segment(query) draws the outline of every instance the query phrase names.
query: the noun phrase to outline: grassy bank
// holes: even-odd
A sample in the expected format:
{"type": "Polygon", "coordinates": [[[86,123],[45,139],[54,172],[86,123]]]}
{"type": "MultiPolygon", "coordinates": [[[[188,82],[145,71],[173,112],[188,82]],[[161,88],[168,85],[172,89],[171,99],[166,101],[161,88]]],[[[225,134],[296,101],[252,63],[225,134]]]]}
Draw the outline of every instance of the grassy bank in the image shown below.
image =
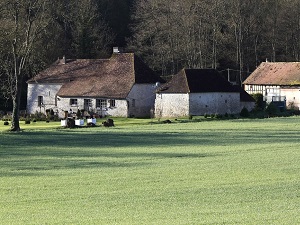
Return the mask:
{"type": "Polygon", "coordinates": [[[257,120],[231,120],[190,123],[150,124],[146,121],[137,124],[124,121],[114,128],[59,129],[55,126],[41,129],[38,124],[17,134],[4,132],[0,133],[0,216],[2,224],[296,224],[300,223],[299,211],[300,191],[300,156],[299,147],[300,131],[300,117],[257,120]]]}

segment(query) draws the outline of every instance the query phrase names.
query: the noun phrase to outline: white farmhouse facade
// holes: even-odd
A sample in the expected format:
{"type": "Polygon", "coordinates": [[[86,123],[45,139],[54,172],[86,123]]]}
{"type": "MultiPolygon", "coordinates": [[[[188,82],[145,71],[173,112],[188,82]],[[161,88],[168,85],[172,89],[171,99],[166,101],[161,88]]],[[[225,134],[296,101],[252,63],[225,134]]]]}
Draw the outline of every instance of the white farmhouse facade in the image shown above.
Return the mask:
{"type": "Polygon", "coordinates": [[[28,114],[33,114],[37,112],[44,113],[51,110],[60,117],[64,117],[68,114],[75,115],[78,110],[89,116],[94,115],[101,117],[105,116],[126,117],[149,117],[155,101],[155,83],[164,81],[150,69],[137,57],[132,53],[114,53],[110,59],[97,59],[93,60],[87,59],[78,59],[74,60],[60,59],[48,68],[40,73],[35,77],[28,81],[27,110],[28,114]]]}
{"type": "Polygon", "coordinates": [[[259,65],[259,67],[243,82],[245,91],[251,94],[259,93],[263,95],[264,99],[267,103],[273,102],[282,107],[289,107],[300,108],[300,62],[264,62],[259,65]]]}
{"type": "Polygon", "coordinates": [[[160,87],[157,91],[155,105],[155,117],[175,117],[195,115],[216,114],[235,114],[240,113],[242,108],[245,107],[249,110],[253,109],[254,105],[254,100],[249,95],[247,100],[244,99],[239,89],[233,86],[219,75],[216,70],[208,69],[183,69],[168,82],[160,87]]]}

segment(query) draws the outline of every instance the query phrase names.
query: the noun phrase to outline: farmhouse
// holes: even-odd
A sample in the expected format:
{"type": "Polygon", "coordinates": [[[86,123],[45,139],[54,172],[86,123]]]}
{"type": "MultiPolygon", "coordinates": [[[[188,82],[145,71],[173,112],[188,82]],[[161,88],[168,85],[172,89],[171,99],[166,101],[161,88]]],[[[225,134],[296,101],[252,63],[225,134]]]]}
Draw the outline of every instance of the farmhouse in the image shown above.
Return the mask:
{"type": "Polygon", "coordinates": [[[264,100],[268,103],[273,102],[280,107],[287,107],[300,108],[300,62],[264,62],[243,82],[245,91],[246,91],[250,94],[256,93],[260,93],[264,96],[264,100]]]}
{"type": "Polygon", "coordinates": [[[234,86],[226,80],[214,69],[183,69],[168,82],[162,85],[156,92],[155,109],[155,117],[175,117],[195,115],[214,114],[234,114],[239,113],[244,106],[250,111],[254,106],[255,102],[253,98],[240,88],[234,86]]]}
{"type": "Polygon", "coordinates": [[[158,76],[138,57],[132,53],[120,53],[117,48],[109,59],[58,59],[56,62],[33,78],[27,81],[28,85],[27,108],[28,113],[32,114],[36,112],[46,113],[49,109],[63,118],[66,112],[76,114],[77,110],[84,111],[90,115],[95,114],[102,116],[111,115],[109,116],[127,117],[131,116],[142,117],[150,116],[150,111],[154,107],[155,97],[155,83],[164,81],[158,76]]]}

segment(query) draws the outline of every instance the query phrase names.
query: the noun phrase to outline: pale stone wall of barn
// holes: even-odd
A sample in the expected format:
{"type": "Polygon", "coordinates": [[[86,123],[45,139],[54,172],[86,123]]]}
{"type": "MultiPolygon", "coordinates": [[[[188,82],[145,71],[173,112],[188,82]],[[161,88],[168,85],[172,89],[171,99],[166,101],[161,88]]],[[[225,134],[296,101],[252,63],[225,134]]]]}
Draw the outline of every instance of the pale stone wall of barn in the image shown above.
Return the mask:
{"type": "Polygon", "coordinates": [[[127,98],[129,107],[129,116],[136,117],[150,117],[151,115],[151,110],[152,112],[154,108],[155,98],[155,84],[134,84],[127,98]]]}
{"type": "Polygon", "coordinates": [[[158,118],[175,117],[188,116],[189,114],[189,101],[188,94],[180,94],[166,93],[164,94],[156,94],[155,105],[155,117],[158,118]]]}
{"type": "Polygon", "coordinates": [[[53,109],[55,112],[57,109],[57,98],[56,94],[61,87],[63,85],[59,84],[30,84],[32,83],[28,84],[27,103],[27,113],[29,114],[33,114],[37,112],[40,112],[45,114],[47,109],[53,109]],[[39,105],[38,102],[39,96],[43,97],[42,98],[42,103],[44,104],[39,105]]]}
{"type": "Polygon", "coordinates": [[[235,114],[240,112],[240,93],[236,93],[232,92],[234,93],[192,93],[188,96],[190,96],[189,102],[190,110],[189,114],[192,115],[217,114],[224,114],[226,113],[231,114],[235,114]]]}
{"type": "Polygon", "coordinates": [[[224,113],[233,114],[240,113],[241,109],[240,98],[240,93],[204,93],[182,94],[165,94],[157,94],[155,104],[155,117],[159,118],[174,117],[179,117],[193,115],[218,114],[226,114],[224,113]]]}

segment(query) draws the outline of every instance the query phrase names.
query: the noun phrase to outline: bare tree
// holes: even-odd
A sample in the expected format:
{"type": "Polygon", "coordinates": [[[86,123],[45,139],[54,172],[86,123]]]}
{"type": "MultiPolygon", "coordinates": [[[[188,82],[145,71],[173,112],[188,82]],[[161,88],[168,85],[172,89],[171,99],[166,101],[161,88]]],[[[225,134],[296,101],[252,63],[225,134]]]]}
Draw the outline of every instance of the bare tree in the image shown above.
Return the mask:
{"type": "Polygon", "coordinates": [[[2,56],[2,69],[4,72],[7,90],[12,99],[13,105],[12,121],[11,126],[11,131],[20,131],[20,126],[19,121],[20,103],[23,80],[26,75],[27,64],[36,40],[41,35],[41,31],[46,27],[49,22],[49,18],[46,18],[46,13],[48,0],[24,0],[20,1],[14,0],[15,1],[4,0],[0,2],[2,11],[0,23],[0,31],[1,43],[6,46],[5,51],[2,56]]]}

